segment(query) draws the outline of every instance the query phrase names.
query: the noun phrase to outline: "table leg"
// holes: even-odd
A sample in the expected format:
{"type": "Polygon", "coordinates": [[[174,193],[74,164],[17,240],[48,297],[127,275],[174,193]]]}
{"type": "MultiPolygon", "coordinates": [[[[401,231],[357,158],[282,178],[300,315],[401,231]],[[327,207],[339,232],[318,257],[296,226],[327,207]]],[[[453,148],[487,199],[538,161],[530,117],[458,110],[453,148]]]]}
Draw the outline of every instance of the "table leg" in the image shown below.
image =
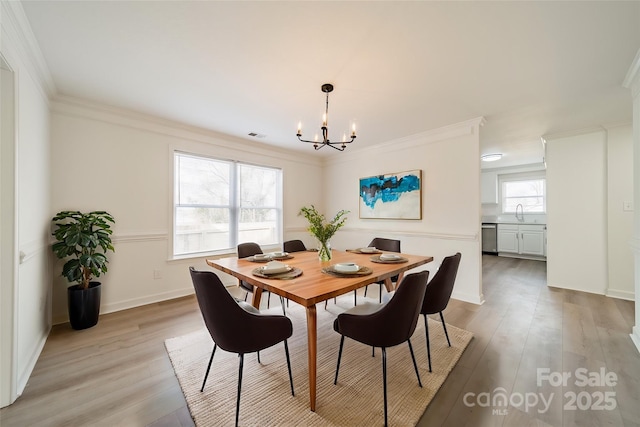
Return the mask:
{"type": "Polygon", "coordinates": [[[384,284],[388,293],[394,291],[394,286],[392,281],[391,278],[388,278],[384,280],[384,284]]]}
{"type": "Polygon", "coordinates": [[[308,359],[309,381],[310,405],[310,409],[315,412],[316,404],[316,386],[317,368],[316,364],[317,362],[317,314],[315,305],[307,308],[307,324],[308,346],[308,359]]]}
{"type": "Polygon", "coordinates": [[[261,300],[261,297],[263,290],[262,288],[255,286],[254,287],[252,304],[254,307],[259,309],[261,300]]]}

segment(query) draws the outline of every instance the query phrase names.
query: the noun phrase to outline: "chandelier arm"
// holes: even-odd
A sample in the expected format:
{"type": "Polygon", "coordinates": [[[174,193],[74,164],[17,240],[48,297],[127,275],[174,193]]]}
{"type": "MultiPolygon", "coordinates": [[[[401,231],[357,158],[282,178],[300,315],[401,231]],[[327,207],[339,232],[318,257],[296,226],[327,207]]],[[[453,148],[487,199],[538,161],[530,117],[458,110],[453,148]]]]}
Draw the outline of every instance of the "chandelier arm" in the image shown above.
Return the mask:
{"type": "Polygon", "coordinates": [[[323,144],[323,142],[318,141],[314,141],[306,140],[301,138],[301,135],[297,135],[299,140],[302,142],[316,144],[323,144]]]}
{"type": "Polygon", "coordinates": [[[299,141],[307,143],[315,144],[320,145],[331,145],[331,146],[336,145],[349,144],[353,142],[356,138],[356,136],[351,136],[351,139],[348,141],[330,142],[328,139],[325,143],[325,141],[316,141],[306,140],[301,138],[301,134],[296,135],[298,136],[299,141]]]}
{"type": "Polygon", "coordinates": [[[340,147],[335,146],[342,143],[329,143],[331,144],[326,144],[328,145],[332,148],[333,148],[339,151],[345,151],[343,150],[347,147],[343,145],[340,147]]]}

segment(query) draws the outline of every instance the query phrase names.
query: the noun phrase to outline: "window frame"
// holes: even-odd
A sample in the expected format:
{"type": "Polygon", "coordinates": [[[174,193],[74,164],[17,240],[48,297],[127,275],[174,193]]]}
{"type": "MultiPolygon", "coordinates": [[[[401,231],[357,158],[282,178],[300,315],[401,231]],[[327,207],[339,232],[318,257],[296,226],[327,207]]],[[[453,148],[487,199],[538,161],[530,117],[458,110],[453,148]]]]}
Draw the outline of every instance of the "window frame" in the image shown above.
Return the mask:
{"type": "Polygon", "coordinates": [[[524,214],[531,215],[547,215],[547,202],[546,175],[545,171],[537,171],[535,172],[530,172],[506,174],[499,175],[498,183],[499,201],[499,210],[501,215],[515,214],[515,211],[506,211],[505,209],[504,184],[508,182],[530,181],[539,180],[543,180],[543,192],[542,196],[543,202],[543,212],[524,212],[524,214]]]}
{"type": "Polygon", "coordinates": [[[240,212],[243,208],[240,204],[240,171],[241,165],[276,171],[276,189],[275,206],[265,206],[261,208],[275,209],[276,215],[276,224],[275,228],[276,242],[267,244],[260,244],[264,248],[278,248],[283,245],[283,172],[281,168],[267,165],[219,157],[194,151],[188,151],[175,148],[171,150],[171,173],[170,177],[172,190],[170,203],[171,213],[171,230],[168,250],[170,259],[176,260],[194,258],[201,258],[207,256],[216,256],[232,254],[236,253],[239,236],[239,228],[240,212]],[[185,204],[177,204],[178,178],[178,171],[176,167],[176,160],[178,156],[192,157],[196,159],[210,160],[229,164],[231,168],[229,178],[229,205],[185,204]],[[230,244],[229,248],[218,249],[176,254],[176,220],[178,207],[200,207],[229,209],[229,226],[230,244]]]}

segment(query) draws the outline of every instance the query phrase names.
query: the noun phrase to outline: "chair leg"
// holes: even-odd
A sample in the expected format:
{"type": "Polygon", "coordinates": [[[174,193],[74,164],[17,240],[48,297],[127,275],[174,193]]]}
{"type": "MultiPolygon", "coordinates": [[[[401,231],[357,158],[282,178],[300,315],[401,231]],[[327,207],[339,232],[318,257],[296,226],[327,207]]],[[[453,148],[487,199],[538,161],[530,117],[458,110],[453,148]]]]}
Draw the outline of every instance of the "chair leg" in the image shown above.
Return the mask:
{"type": "Polygon", "coordinates": [[[430,346],[428,328],[428,321],[427,316],[428,315],[424,314],[425,331],[426,339],[427,350],[428,356],[429,372],[432,372],[431,362],[430,351],[430,346]]]}
{"type": "Polygon", "coordinates": [[[242,378],[243,368],[244,354],[240,353],[242,354],[239,354],[239,367],[238,382],[237,397],[236,410],[235,425],[236,427],[238,426],[239,414],[240,400],[241,392],[242,378]]]}
{"type": "Polygon", "coordinates": [[[408,340],[407,340],[411,355],[413,361],[414,367],[417,377],[419,385],[422,389],[422,385],[418,369],[417,365],[412,346],[412,345],[409,338],[408,340]]]}
{"type": "Polygon", "coordinates": [[[384,425],[387,427],[388,423],[387,418],[387,375],[386,352],[386,348],[382,347],[382,357],[383,379],[383,386],[384,408],[384,417],[385,421],[384,425]]]}
{"type": "Polygon", "coordinates": [[[287,340],[284,340],[284,344],[286,357],[287,362],[288,372],[290,380],[291,390],[292,395],[295,396],[292,376],[292,372],[291,368],[289,352],[287,340]]]}
{"type": "Polygon", "coordinates": [[[217,346],[217,345],[215,342],[214,345],[210,359],[208,365],[204,379],[202,386],[200,391],[203,392],[208,376],[212,363],[213,359],[217,346]]]}
{"type": "Polygon", "coordinates": [[[438,313],[440,314],[441,319],[445,334],[449,347],[451,347],[451,344],[448,335],[445,322],[444,319],[443,314],[442,312],[438,313]]]}
{"type": "Polygon", "coordinates": [[[334,380],[334,385],[338,384],[337,383],[338,374],[339,370],[342,352],[343,348],[344,340],[344,335],[341,335],[341,339],[340,343],[339,350],[337,365],[336,372],[334,380]]]}
{"type": "MultiPolygon", "coordinates": [[[[324,307],[326,311],[328,300],[325,300],[325,305],[324,307]]],[[[337,304],[337,298],[334,298],[334,304],[337,304]]]]}

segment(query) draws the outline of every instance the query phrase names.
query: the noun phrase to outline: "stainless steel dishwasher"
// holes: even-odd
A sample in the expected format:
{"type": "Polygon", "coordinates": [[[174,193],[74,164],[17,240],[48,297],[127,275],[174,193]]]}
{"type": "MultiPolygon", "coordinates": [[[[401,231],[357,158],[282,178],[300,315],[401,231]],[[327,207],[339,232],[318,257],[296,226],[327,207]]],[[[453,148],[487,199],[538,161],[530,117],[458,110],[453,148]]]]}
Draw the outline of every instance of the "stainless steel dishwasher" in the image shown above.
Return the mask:
{"type": "Polygon", "coordinates": [[[489,254],[498,254],[497,241],[497,223],[482,223],[482,252],[489,254]]]}

